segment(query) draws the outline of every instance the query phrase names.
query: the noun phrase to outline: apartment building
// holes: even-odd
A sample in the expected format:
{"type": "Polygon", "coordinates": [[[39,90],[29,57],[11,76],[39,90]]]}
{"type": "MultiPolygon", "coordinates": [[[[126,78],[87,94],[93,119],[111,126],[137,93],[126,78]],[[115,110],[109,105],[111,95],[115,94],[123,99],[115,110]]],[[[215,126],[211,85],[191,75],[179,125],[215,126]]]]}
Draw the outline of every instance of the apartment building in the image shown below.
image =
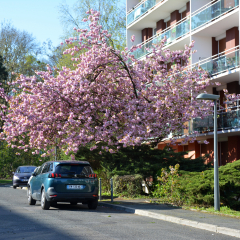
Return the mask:
{"type": "MultiPolygon", "coordinates": [[[[131,48],[132,44],[130,37],[135,34],[135,44],[141,44],[142,48],[137,50],[133,53],[135,57],[140,59],[151,53],[149,47],[166,37],[166,43],[164,47],[173,50],[184,49],[184,45],[190,43],[193,39],[195,43],[194,49],[198,51],[193,54],[190,60],[191,67],[198,65],[209,72],[209,76],[212,82],[220,82],[221,86],[215,87],[209,86],[206,92],[220,95],[220,103],[223,109],[218,111],[218,137],[219,165],[224,165],[227,163],[240,159],[240,102],[228,102],[224,104],[224,96],[223,89],[228,89],[229,93],[240,94],[239,33],[239,20],[240,22],[239,0],[150,0],[126,0],[127,16],[127,46],[131,48]]],[[[194,135],[194,132],[198,131],[197,140],[191,143],[184,145],[179,144],[172,146],[177,152],[182,151],[188,151],[188,156],[196,158],[207,153],[210,154],[208,161],[213,161],[213,116],[209,116],[204,119],[197,118],[193,119],[189,123],[189,130],[183,134],[194,135]],[[210,144],[203,143],[206,139],[210,144]]],[[[167,138],[165,142],[158,144],[158,148],[162,149],[168,141],[167,138]]],[[[178,138],[180,143],[181,137],[178,138]]]]}

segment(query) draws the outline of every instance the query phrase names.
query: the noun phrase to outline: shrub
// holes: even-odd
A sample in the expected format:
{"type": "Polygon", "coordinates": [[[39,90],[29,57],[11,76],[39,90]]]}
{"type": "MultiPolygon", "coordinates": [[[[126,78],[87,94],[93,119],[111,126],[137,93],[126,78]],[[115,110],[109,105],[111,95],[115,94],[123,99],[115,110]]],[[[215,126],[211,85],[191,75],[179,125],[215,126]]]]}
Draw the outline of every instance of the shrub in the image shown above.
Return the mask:
{"type": "Polygon", "coordinates": [[[155,197],[161,198],[162,201],[169,202],[173,204],[178,206],[182,204],[181,194],[181,190],[179,180],[179,175],[178,173],[180,165],[176,163],[175,167],[171,166],[169,166],[169,170],[165,169],[167,168],[162,168],[158,173],[156,188],[153,194],[154,198],[155,197]]]}
{"type": "MultiPolygon", "coordinates": [[[[190,173],[190,172],[179,171],[182,175],[180,178],[180,184],[182,189],[183,197],[184,195],[186,200],[185,202],[189,204],[207,205],[208,206],[214,204],[214,171],[213,169],[207,170],[200,173],[194,172],[190,173]]],[[[221,204],[229,207],[236,210],[240,210],[240,174],[239,176],[240,168],[240,160],[230,163],[229,163],[219,168],[219,176],[220,198],[221,204]]]]}
{"type": "MultiPolygon", "coordinates": [[[[186,204],[192,205],[209,206],[214,206],[214,169],[212,169],[200,172],[196,172],[178,171],[179,166],[175,165],[174,169],[171,165],[168,172],[165,168],[158,172],[158,181],[152,196],[159,197],[161,201],[173,203],[177,205],[186,204]]],[[[221,205],[227,206],[235,210],[240,210],[240,160],[230,163],[229,163],[219,168],[219,176],[220,198],[221,205]]]]}
{"type": "Polygon", "coordinates": [[[143,178],[141,175],[137,174],[133,175],[126,175],[122,176],[116,175],[113,177],[113,189],[114,193],[120,195],[118,196],[135,197],[139,195],[142,194],[142,184],[143,178]]]}

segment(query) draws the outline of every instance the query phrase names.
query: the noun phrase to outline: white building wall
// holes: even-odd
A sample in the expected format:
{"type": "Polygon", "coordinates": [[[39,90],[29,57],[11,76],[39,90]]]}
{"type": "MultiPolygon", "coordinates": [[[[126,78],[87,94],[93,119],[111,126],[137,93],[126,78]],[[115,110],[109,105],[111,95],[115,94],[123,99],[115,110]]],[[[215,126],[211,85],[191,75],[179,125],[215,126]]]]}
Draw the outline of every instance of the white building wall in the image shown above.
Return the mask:
{"type": "Polygon", "coordinates": [[[191,0],[190,3],[190,9],[191,13],[192,13],[205,5],[211,2],[211,0],[191,0]]]}
{"type": "Polygon", "coordinates": [[[137,5],[140,1],[141,0],[126,0],[126,6],[127,12],[137,5]]]}
{"type": "Polygon", "coordinates": [[[127,47],[130,49],[133,45],[137,45],[141,43],[142,43],[142,35],[141,31],[137,30],[127,30],[127,35],[126,33],[127,41],[127,47]],[[136,36],[135,37],[135,41],[133,44],[130,40],[132,35],[136,36]]]}
{"type": "Polygon", "coordinates": [[[209,57],[212,56],[212,38],[210,37],[206,37],[194,36],[193,34],[192,39],[193,40],[195,41],[193,50],[197,50],[197,52],[193,54],[192,55],[192,64],[199,62],[199,60],[201,60],[209,57]]]}

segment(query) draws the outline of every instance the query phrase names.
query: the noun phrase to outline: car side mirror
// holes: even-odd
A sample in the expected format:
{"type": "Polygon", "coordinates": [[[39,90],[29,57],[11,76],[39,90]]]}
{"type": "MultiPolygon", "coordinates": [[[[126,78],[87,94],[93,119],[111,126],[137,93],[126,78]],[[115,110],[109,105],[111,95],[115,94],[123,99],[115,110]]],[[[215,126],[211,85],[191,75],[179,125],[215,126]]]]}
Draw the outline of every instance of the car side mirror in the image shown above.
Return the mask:
{"type": "Polygon", "coordinates": [[[12,172],[13,176],[15,173],[16,172],[12,172]]]}
{"type": "Polygon", "coordinates": [[[36,173],[34,172],[30,175],[35,176],[36,176],[36,173]]]}

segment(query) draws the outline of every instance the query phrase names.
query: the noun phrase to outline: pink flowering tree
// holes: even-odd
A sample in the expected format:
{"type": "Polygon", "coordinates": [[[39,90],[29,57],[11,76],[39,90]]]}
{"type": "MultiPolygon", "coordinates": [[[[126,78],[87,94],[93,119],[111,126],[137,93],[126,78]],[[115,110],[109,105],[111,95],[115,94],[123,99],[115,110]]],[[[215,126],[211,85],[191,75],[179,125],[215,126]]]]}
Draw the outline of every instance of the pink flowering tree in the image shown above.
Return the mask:
{"type": "Polygon", "coordinates": [[[206,72],[200,69],[186,69],[193,45],[186,46],[185,50],[173,51],[163,49],[164,41],[152,49],[153,54],[147,56],[145,60],[135,59],[132,53],[140,46],[134,46],[121,52],[111,45],[111,35],[98,24],[100,13],[92,10],[84,21],[89,21],[89,29],[74,29],[79,33],[79,37],[67,39],[65,43],[74,46],[64,51],[64,54],[71,54],[75,70],[64,67],[55,70],[55,75],[49,66],[47,71],[36,72],[37,76],[28,77],[21,75],[14,84],[18,91],[15,96],[8,97],[9,108],[6,110],[4,119],[5,123],[1,137],[6,140],[11,147],[26,150],[34,149],[33,154],[44,152],[42,156],[50,154],[54,146],[64,149],[66,154],[77,151],[80,146],[91,144],[91,149],[95,149],[99,143],[106,143],[102,150],[114,152],[121,146],[135,146],[147,141],[159,142],[170,133],[176,133],[187,127],[185,123],[192,118],[209,114],[210,108],[210,103],[197,101],[196,97],[209,83],[206,72]],[[171,69],[167,67],[169,63],[175,65],[171,69]]]}

